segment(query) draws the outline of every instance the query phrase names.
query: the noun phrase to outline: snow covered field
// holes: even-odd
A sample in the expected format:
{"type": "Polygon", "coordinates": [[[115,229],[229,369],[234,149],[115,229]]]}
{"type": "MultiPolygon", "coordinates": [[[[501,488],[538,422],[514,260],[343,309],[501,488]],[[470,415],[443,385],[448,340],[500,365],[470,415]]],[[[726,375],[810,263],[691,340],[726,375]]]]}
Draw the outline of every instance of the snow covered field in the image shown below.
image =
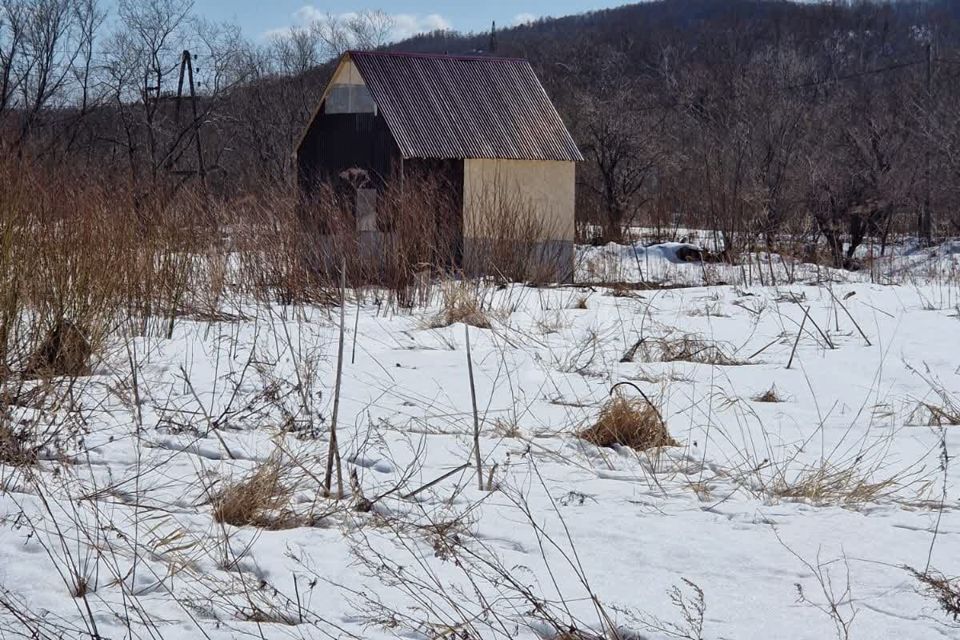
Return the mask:
{"type": "Polygon", "coordinates": [[[345,498],[323,498],[338,351],[339,308],[239,306],[217,320],[178,319],[171,338],[116,339],[91,376],[13,400],[8,420],[52,437],[40,460],[0,466],[0,637],[53,638],[735,638],[741,640],[852,638],[959,638],[960,629],[907,569],[960,573],[960,469],[951,459],[960,449],[960,406],[960,293],[955,246],[896,261],[899,284],[871,284],[865,276],[803,266],[763,286],[742,277],[744,269],[672,262],[669,249],[583,248],[579,278],[605,280],[603,269],[658,282],[702,285],[707,267],[722,285],[633,291],[580,285],[555,288],[445,283],[429,308],[400,312],[378,303],[371,292],[346,304],[343,369],[337,424],[345,498]],[[590,445],[575,435],[595,422],[615,383],[615,394],[650,397],[679,446],[644,452],[590,445]],[[474,417],[481,428],[482,490],[473,464],[474,417]],[[245,492],[262,496],[252,512],[229,502],[245,492]],[[474,327],[444,317],[468,301],[481,307],[462,314],[474,327]],[[466,342],[468,330],[477,410],[474,415],[466,342]]]}

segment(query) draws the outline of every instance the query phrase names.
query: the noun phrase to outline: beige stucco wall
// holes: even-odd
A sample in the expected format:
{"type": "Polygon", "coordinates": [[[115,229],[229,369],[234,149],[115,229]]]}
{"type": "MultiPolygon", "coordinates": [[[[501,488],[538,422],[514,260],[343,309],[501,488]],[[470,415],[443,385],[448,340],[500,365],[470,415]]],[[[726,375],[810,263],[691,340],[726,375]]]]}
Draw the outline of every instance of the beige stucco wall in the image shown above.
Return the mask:
{"type": "Polygon", "coordinates": [[[464,163],[464,237],[490,237],[490,227],[505,219],[525,218],[533,222],[529,228],[539,230],[539,240],[556,240],[572,242],[574,237],[575,177],[575,162],[566,161],[505,160],[500,159],[466,159],[464,163]]]}

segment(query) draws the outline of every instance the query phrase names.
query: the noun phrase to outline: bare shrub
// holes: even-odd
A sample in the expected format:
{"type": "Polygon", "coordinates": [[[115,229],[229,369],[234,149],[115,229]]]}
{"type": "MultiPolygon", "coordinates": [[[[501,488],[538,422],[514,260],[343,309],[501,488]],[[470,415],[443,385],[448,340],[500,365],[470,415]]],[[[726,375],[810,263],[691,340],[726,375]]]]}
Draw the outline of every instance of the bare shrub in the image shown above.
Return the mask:
{"type": "Polygon", "coordinates": [[[87,372],[92,349],[82,329],[71,322],[60,319],[50,329],[38,348],[31,357],[26,370],[29,375],[69,376],[81,375],[87,372]]]}
{"type": "Polygon", "coordinates": [[[67,169],[54,173],[26,164],[0,163],[0,355],[3,361],[2,371],[42,375],[74,375],[85,371],[110,334],[123,324],[140,334],[151,332],[169,335],[176,319],[189,305],[191,295],[202,295],[209,281],[197,277],[199,248],[210,245],[214,224],[199,194],[185,190],[175,196],[152,193],[147,197],[128,186],[101,183],[67,169]]]}
{"type": "Polygon", "coordinates": [[[680,618],[679,622],[666,620],[656,615],[650,615],[629,611],[621,611],[629,619],[634,619],[640,625],[650,630],[671,638],[686,640],[704,640],[704,630],[706,615],[706,597],[701,587],[688,578],[681,577],[681,584],[672,586],[668,593],[671,604],[680,618]]]}
{"type": "Polygon", "coordinates": [[[573,275],[572,232],[568,235],[562,227],[562,222],[555,219],[543,219],[537,212],[534,203],[504,181],[498,180],[491,186],[473,195],[473,199],[465,204],[465,243],[464,268],[470,273],[497,276],[501,281],[542,283],[571,280],[573,275]]]}
{"type": "Polygon", "coordinates": [[[960,620],[960,579],[953,577],[948,577],[935,570],[927,569],[922,571],[906,566],[907,571],[911,573],[923,587],[925,593],[936,600],[944,613],[955,621],[960,620]]]}
{"type": "Polygon", "coordinates": [[[35,450],[31,447],[26,433],[20,430],[15,431],[4,416],[0,425],[0,464],[16,467],[33,465],[37,459],[35,450]]]}
{"type": "Polygon", "coordinates": [[[659,412],[651,403],[645,400],[631,399],[616,395],[605,403],[595,424],[578,432],[579,437],[600,447],[625,446],[640,451],[663,447],[678,446],[678,442],[671,437],[659,412]]]}
{"type": "Polygon", "coordinates": [[[383,254],[382,281],[394,295],[401,306],[424,304],[429,298],[429,277],[434,272],[444,273],[456,268],[461,248],[460,227],[461,213],[456,201],[454,185],[441,173],[434,175],[418,172],[387,183],[378,206],[378,217],[385,232],[383,254]]]}
{"type": "Polygon", "coordinates": [[[849,561],[844,553],[840,558],[827,561],[821,559],[819,550],[814,561],[804,558],[786,544],[774,528],[774,534],[782,546],[805,567],[819,588],[819,598],[815,599],[809,595],[800,582],[794,584],[798,603],[812,607],[828,617],[832,622],[837,640],[850,640],[853,624],[859,612],[852,591],[852,582],[849,561]],[[835,575],[842,569],[842,576],[835,575]],[[836,566],[842,562],[842,567],[836,566]]]}
{"type": "Polygon", "coordinates": [[[297,303],[327,303],[333,301],[332,284],[338,280],[336,272],[347,258],[356,256],[357,252],[342,242],[331,242],[324,234],[339,238],[337,233],[344,215],[343,204],[332,190],[323,188],[307,201],[299,202],[283,191],[271,190],[256,197],[242,199],[232,205],[232,216],[225,218],[231,222],[230,249],[236,252],[238,280],[245,285],[243,290],[256,298],[285,305],[297,303]]]}
{"type": "Polygon", "coordinates": [[[314,277],[323,283],[338,283],[340,269],[346,268],[349,283],[354,286],[373,285],[385,288],[390,301],[402,307],[424,304],[429,297],[431,278],[435,272],[446,272],[456,267],[460,250],[458,224],[460,212],[455,203],[455,191],[442,173],[433,174],[410,172],[402,177],[379,182],[367,177],[343,177],[314,186],[309,197],[299,204],[299,221],[290,227],[300,259],[299,264],[307,267],[307,273],[298,275],[297,279],[314,277]],[[370,219],[357,220],[358,190],[362,189],[375,189],[375,227],[370,227],[370,219]]]}

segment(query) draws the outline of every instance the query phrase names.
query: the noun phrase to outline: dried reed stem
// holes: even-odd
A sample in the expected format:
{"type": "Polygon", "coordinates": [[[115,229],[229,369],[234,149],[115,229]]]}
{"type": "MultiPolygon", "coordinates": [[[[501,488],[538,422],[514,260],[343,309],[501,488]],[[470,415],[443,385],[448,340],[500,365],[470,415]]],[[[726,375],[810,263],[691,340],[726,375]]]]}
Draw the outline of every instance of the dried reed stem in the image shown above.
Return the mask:
{"type": "Polygon", "coordinates": [[[341,266],[340,301],[340,318],[337,367],[335,383],[334,400],[331,422],[330,437],[326,469],[324,481],[325,494],[330,495],[333,468],[336,463],[338,489],[337,498],[343,497],[343,487],[341,461],[337,440],[337,426],[342,375],[344,349],[345,313],[346,266],[344,261],[341,266]]]}
{"type": "Polygon", "coordinates": [[[469,325],[465,324],[466,348],[468,371],[470,386],[473,415],[474,431],[474,448],[475,462],[477,471],[478,487],[482,492],[484,488],[483,484],[482,461],[480,451],[480,428],[474,379],[469,331],[469,325]]]}

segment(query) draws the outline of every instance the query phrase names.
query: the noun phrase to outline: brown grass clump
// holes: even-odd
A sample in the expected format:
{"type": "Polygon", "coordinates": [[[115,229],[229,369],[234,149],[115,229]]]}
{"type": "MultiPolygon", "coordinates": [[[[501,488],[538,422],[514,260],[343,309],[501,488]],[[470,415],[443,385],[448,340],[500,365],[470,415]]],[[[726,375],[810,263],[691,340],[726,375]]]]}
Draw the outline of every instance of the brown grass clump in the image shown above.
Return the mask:
{"type": "Polygon", "coordinates": [[[784,401],[777,391],[775,385],[768,390],[753,397],[754,402],[769,403],[779,403],[784,401]]]}
{"type": "Polygon", "coordinates": [[[842,467],[825,464],[821,466],[812,466],[804,469],[793,478],[788,480],[783,473],[768,487],[770,494],[779,499],[800,500],[820,505],[838,505],[850,507],[867,503],[875,503],[887,498],[894,498],[900,485],[895,478],[887,478],[874,481],[855,465],[842,467]]]}
{"type": "Polygon", "coordinates": [[[610,285],[607,295],[614,297],[620,297],[635,298],[640,296],[636,289],[635,283],[615,282],[610,285]]]}
{"type": "Polygon", "coordinates": [[[927,594],[936,599],[944,613],[955,621],[960,620],[960,579],[947,577],[937,571],[931,570],[920,571],[910,567],[905,568],[922,584],[927,594]]]}
{"type": "Polygon", "coordinates": [[[611,447],[615,445],[626,446],[638,451],[678,445],[677,441],[671,437],[657,409],[645,400],[631,399],[620,396],[613,396],[602,408],[596,424],[579,432],[579,437],[600,447],[611,447]]]}
{"type": "Polygon", "coordinates": [[[910,417],[910,422],[914,424],[924,423],[931,426],[941,427],[946,426],[960,426],[960,400],[939,380],[926,374],[909,368],[916,373],[929,385],[931,392],[930,399],[920,401],[910,417]]]}
{"type": "Polygon", "coordinates": [[[960,406],[956,406],[951,403],[945,403],[941,405],[937,405],[932,403],[923,403],[921,407],[929,413],[928,425],[933,426],[955,426],[960,425],[960,406]]]}
{"type": "Polygon", "coordinates": [[[464,284],[456,284],[444,288],[440,312],[428,323],[429,328],[440,328],[449,326],[456,323],[463,323],[477,328],[488,329],[492,326],[489,317],[482,308],[481,303],[471,290],[464,284]]]}
{"type": "Polygon", "coordinates": [[[734,366],[746,364],[745,362],[737,359],[728,353],[721,345],[691,334],[682,334],[678,336],[665,336],[661,338],[649,340],[644,343],[643,355],[645,360],[649,361],[672,362],[690,362],[722,366],[734,366]]]}
{"type": "Polygon", "coordinates": [[[237,526],[253,526],[270,529],[291,528],[298,525],[298,520],[288,509],[293,490],[283,479],[284,470],[278,459],[270,459],[257,468],[247,477],[239,481],[227,484],[213,499],[213,515],[216,521],[237,526]]]}
{"type": "Polygon", "coordinates": [[[489,319],[484,312],[474,305],[466,304],[450,307],[445,309],[441,317],[441,323],[432,325],[432,329],[457,323],[463,323],[478,328],[485,329],[489,329],[491,326],[489,319]]]}
{"type": "Polygon", "coordinates": [[[508,419],[497,418],[494,424],[494,430],[500,437],[507,438],[518,438],[522,436],[522,430],[515,419],[506,418],[508,419]]]}

